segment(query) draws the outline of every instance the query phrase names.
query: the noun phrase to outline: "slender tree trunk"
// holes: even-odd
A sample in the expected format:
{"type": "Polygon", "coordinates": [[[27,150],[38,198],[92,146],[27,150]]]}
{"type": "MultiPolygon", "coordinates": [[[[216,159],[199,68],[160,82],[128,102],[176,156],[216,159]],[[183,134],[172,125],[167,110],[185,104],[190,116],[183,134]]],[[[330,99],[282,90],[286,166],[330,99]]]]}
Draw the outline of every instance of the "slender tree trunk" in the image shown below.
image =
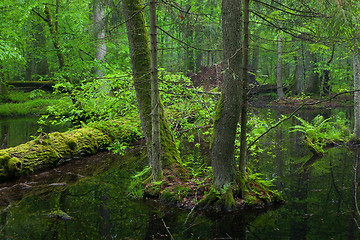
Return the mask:
{"type": "Polygon", "coordinates": [[[222,93],[215,112],[214,123],[214,140],[211,149],[211,159],[214,177],[214,183],[217,187],[221,188],[232,183],[235,178],[234,143],[241,109],[241,95],[242,91],[240,81],[242,78],[242,57],[241,44],[242,40],[241,1],[235,0],[222,0],[222,17],[223,41],[224,82],[222,93]]]}
{"type": "Polygon", "coordinates": [[[259,68],[260,57],[260,53],[259,49],[260,50],[259,46],[257,42],[253,42],[252,61],[252,70],[255,75],[255,77],[257,77],[259,68]]]}
{"type": "Polygon", "coordinates": [[[278,98],[280,99],[284,98],[283,84],[282,77],[282,58],[283,46],[282,37],[280,34],[278,37],[278,53],[277,70],[277,90],[278,98]]]}
{"type": "Polygon", "coordinates": [[[58,32],[53,22],[52,16],[51,15],[50,10],[48,5],[45,5],[44,14],[45,12],[45,21],[47,22],[50,32],[55,50],[56,51],[59,63],[59,69],[63,69],[65,65],[65,57],[60,47],[58,32]]]}
{"type": "Polygon", "coordinates": [[[160,118],[159,97],[158,74],[157,44],[157,37],[156,14],[156,0],[150,0],[149,10],[150,22],[150,29],[151,51],[151,98],[152,120],[152,157],[150,162],[151,164],[153,179],[153,181],[158,181],[162,179],[161,154],[160,128],[160,118]]]}
{"type": "Polygon", "coordinates": [[[249,48],[249,0],[244,0],[244,20],[243,51],[243,69],[242,80],[243,78],[242,86],[243,90],[242,91],[242,97],[241,118],[240,122],[241,126],[240,147],[239,169],[242,174],[245,174],[246,167],[247,147],[247,130],[248,98],[248,91],[249,87],[248,80],[248,70],[249,48]]]}
{"type": "Polygon", "coordinates": [[[354,127],[353,138],[356,142],[360,140],[360,91],[359,93],[360,87],[360,78],[359,65],[359,61],[357,45],[355,45],[355,48],[353,52],[353,68],[354,88],[354,127]]]}
{"type": "MultiPolygon", "coordinates": [[[[123,0],[124,15],[125,15],[131,61],[133,73],[134,85],[137,97],[138,107],[140,115],[143,133],[147,143],[148,149],[148,155],[150,160],[152,155],[151,146],[152,139],[151,102],[151,65],[149,44],[145,21],[145,15],[143,9],[145,5],[143,0],[123,0]]],[[[160,111],[161,147],[162,145],[162,166],[165,167],[170,165],[176,162],[180,162],[180,155],[175,143],[171,130],[165,117],[163,111],[160,111]]],[[[159,106],[161,110],[163,108],[160,100],[159,106]]]]}
{"type": "Polygon", "coordinates": [[[305,77],[304,62],[303,48],[303,44],[300,40],[299,45],[299,47],[297,51],[297,55],[296,57],[297,61],[296,72],[296,77],[295,92],[296,94],[300,94],[304,92],[305,88],[305,82],[304,75],[305,77]]]}
{"type": "MultiPolygon", "coordinates": [[[[105,36],[106,38],[104,20],[105,14],[104,3],[101,1],[95,0],[94,3],[94,18],[95,36],[96,40],[95,53],[95,58],[98,62],[99,65],[104,59],[107,51],[106,47],[105,36]]],[[[97,66],[95,71],[98,78],[103,78],[103,72],[99,66],[97,66]]]]}

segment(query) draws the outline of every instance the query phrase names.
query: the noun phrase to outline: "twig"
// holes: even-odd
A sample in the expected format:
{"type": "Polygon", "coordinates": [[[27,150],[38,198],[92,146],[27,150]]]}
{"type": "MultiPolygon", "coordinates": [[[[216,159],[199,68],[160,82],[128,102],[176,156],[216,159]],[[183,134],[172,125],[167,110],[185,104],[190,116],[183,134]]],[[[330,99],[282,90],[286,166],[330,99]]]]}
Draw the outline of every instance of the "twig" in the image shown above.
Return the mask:
{"type": "MultiPolygon", "coordinates": [[[[184,225],[187,223],[188,219],[197,205],[197,204],[194,205],[194,206],[189,213],[186,218],[186,219],[184,223],[184,225]]],[[[195,201],[194,199],[195,203],[196,203],[197,197],[197,192],[198,188],[195,193],[195,198],[194,196],[195,201]]]]}
{"type": "Polygon", "coordinates": [[[175,240],[174,239],[170,231],[169,232],[169,227],[167,227],[165,221],[162,219],[161,219],[163,223],[163,224],[171,238],[171,240],[175,240]]]}
{"type": "Polygon", "coordinates": [[[184,224],[186,224],[189,218],[196,206],[196,204],[191,210],[187,216],[185,221],[184,224]]]}

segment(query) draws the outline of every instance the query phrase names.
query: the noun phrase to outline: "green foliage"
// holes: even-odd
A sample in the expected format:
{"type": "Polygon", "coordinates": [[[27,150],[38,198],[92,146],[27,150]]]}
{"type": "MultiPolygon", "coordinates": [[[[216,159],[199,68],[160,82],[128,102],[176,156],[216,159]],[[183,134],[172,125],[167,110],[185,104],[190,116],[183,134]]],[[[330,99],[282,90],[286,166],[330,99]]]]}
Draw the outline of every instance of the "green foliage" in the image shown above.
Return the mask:
{"type": "Polygon", "coordinates": [[[112,152],[117,154],[122,155],[126,152],[125,151],[128,147],[128,143],[126,142],[121,141],[117,140],[116,140],[112,142],[108,148],[108,150],[112,151],[112,152]]]}
{"type": "Polygon", "coordinates": [[[172,128],[175,137],[178,143],[186,141],[196,144],[200,147],[201,140],[204,135],[209,135],[211,130],[201,127],[209,126],[212,122],[213,114],[215,107],[216,97],[213,95],[204,93],[201,88],[195,89],[189,78],[179,73],[168,73],[163,71],[160,75],[161,84],[160,85],[161,96],[163,103],[166,108],[166,114],[172,128]]]}
{"type": "MultiPolygon", "coordinates": [[[[142,198],[144,194],[144,183],[145,179],[149,178],[151,174],[151,167],[147,166],[141,171],[136,173],[131,177],[131,181],[128,188],[128,196],[132,198],[137,199],[142,198]]],[[[154,184],[157,185],[159,184],[154,184]]]]}
{"type": "Polygon", "coordinates": [[[77,87],[69,82],[58,83],[55,87],[56,91],[55,93],[65,92],[55,105],[48,107],[48,116],[44,116],[43,119],[47,119],[52,116],[51,123],[56,124],[66,122],[71,122],[78,126],[82,122],[86,123],[96,121],[114,119],[124,116],[133,116],[137,114],[137,106],[135,92],[133,89],[131,82],[126,75],[121,73],[116,75],[107,75],[105,79],[95,79],[92,81],[85,81],[77,87]]]}
{"type": "Polygon", "coordinates": [[[251,182],[255,182],[259,185],[260,185],[264,188],[269,188],[274,186],[273,182],[277,179],[275,178],[267,180],[264,175],[260,173],[256,173],[250,172],[248,175],[248,180],[251,182]]]}
{"type": "Polygon", "coordinates": [[[46,92],[45,91],[40,89],[36,89],[36,90],[31,91],[29,97],[31,99],[39,98],[43,98],[46,94],[46,92]]]}
{"type": "Polygon", "coordinates": [[[33,99],[35,100],[24,102],[26,103],[8,103],[0,105],[0,116],[19,116],[38,115],[44,113],[46,113],[46,110],[47,106],[51,105],[56,104],[57,100],[55,99],[33,99]]]}
{"type": "Polygon", "coordinates": [[[333,143],[343,143],[349,141],[351,136],[351,132],[349,128],[349,121],[345,118],[344,114],[339,114],[334,118],[330,118],[326,119],[321,115],[317,115],[310,123],[296,116],[295,117],[300,121],[301,125],[297,125],[293,127],[291,131],[294,132],[296,131],[304,133],[304,140],[306,144],[312,148],[315,152],[322,153],[326,144],[333,143]]]}

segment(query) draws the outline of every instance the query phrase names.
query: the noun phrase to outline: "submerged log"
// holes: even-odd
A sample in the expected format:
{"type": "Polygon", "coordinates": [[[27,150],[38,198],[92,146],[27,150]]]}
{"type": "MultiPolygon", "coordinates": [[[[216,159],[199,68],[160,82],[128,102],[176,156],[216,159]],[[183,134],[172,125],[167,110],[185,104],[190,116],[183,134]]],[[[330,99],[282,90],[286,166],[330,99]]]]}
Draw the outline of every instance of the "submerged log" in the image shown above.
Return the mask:
{"type": "Polygon", "coordinates": [[[38,171],[54,167],[64,162],[80,156],[94,154],[99,151],[105,149],[115,140],[122,142],[134,140],[139,137],[138,132],[139,126],[127,120],[117,121],[110,121],[93,124],[79,129],[67,131],[63,133],[55,132],[41,135],[34,140],[28,142],[14,147],[0,150],[0,181],[25,175],[38,171]]]}

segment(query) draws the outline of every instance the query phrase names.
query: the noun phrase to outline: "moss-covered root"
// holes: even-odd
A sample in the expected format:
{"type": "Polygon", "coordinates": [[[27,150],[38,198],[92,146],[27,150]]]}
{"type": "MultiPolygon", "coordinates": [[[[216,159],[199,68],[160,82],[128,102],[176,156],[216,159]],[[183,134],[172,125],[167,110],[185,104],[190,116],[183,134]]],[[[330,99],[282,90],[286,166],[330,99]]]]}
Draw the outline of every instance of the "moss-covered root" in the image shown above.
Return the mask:
{"type": "Polygon", "coordinates": [[[53,167],[76,156],[89,155],[93,154],[107,147],[115,138],[124,139],[130,141],[137,135],[123,127],[124,124],[120,122],[114,122],[106,126],[107,131],[97,129],[96,126],[90,127],[86,127],[62,133],[56,132],[45,135],[41,135],[36,139],[20,145],[11,148],[0,150],[0,181],[3,181],[7,179],[17,177],[48,168],[53,167]],[[114,133],[110,137],[108,132],[114,133]]]}
{"type": "Polygon", "coordinates": [[[209,192],[209,193],[205,195],[203,199],[199,201],[198,206],[200,208],[212,208],[214,207],[218,209],[224,209],[228,211],[230,211],[234,209],[236,205],[232,189],[227,189],[225,193],[226,194],[221,194],[221,193],[213,189],[209,192]]]}

